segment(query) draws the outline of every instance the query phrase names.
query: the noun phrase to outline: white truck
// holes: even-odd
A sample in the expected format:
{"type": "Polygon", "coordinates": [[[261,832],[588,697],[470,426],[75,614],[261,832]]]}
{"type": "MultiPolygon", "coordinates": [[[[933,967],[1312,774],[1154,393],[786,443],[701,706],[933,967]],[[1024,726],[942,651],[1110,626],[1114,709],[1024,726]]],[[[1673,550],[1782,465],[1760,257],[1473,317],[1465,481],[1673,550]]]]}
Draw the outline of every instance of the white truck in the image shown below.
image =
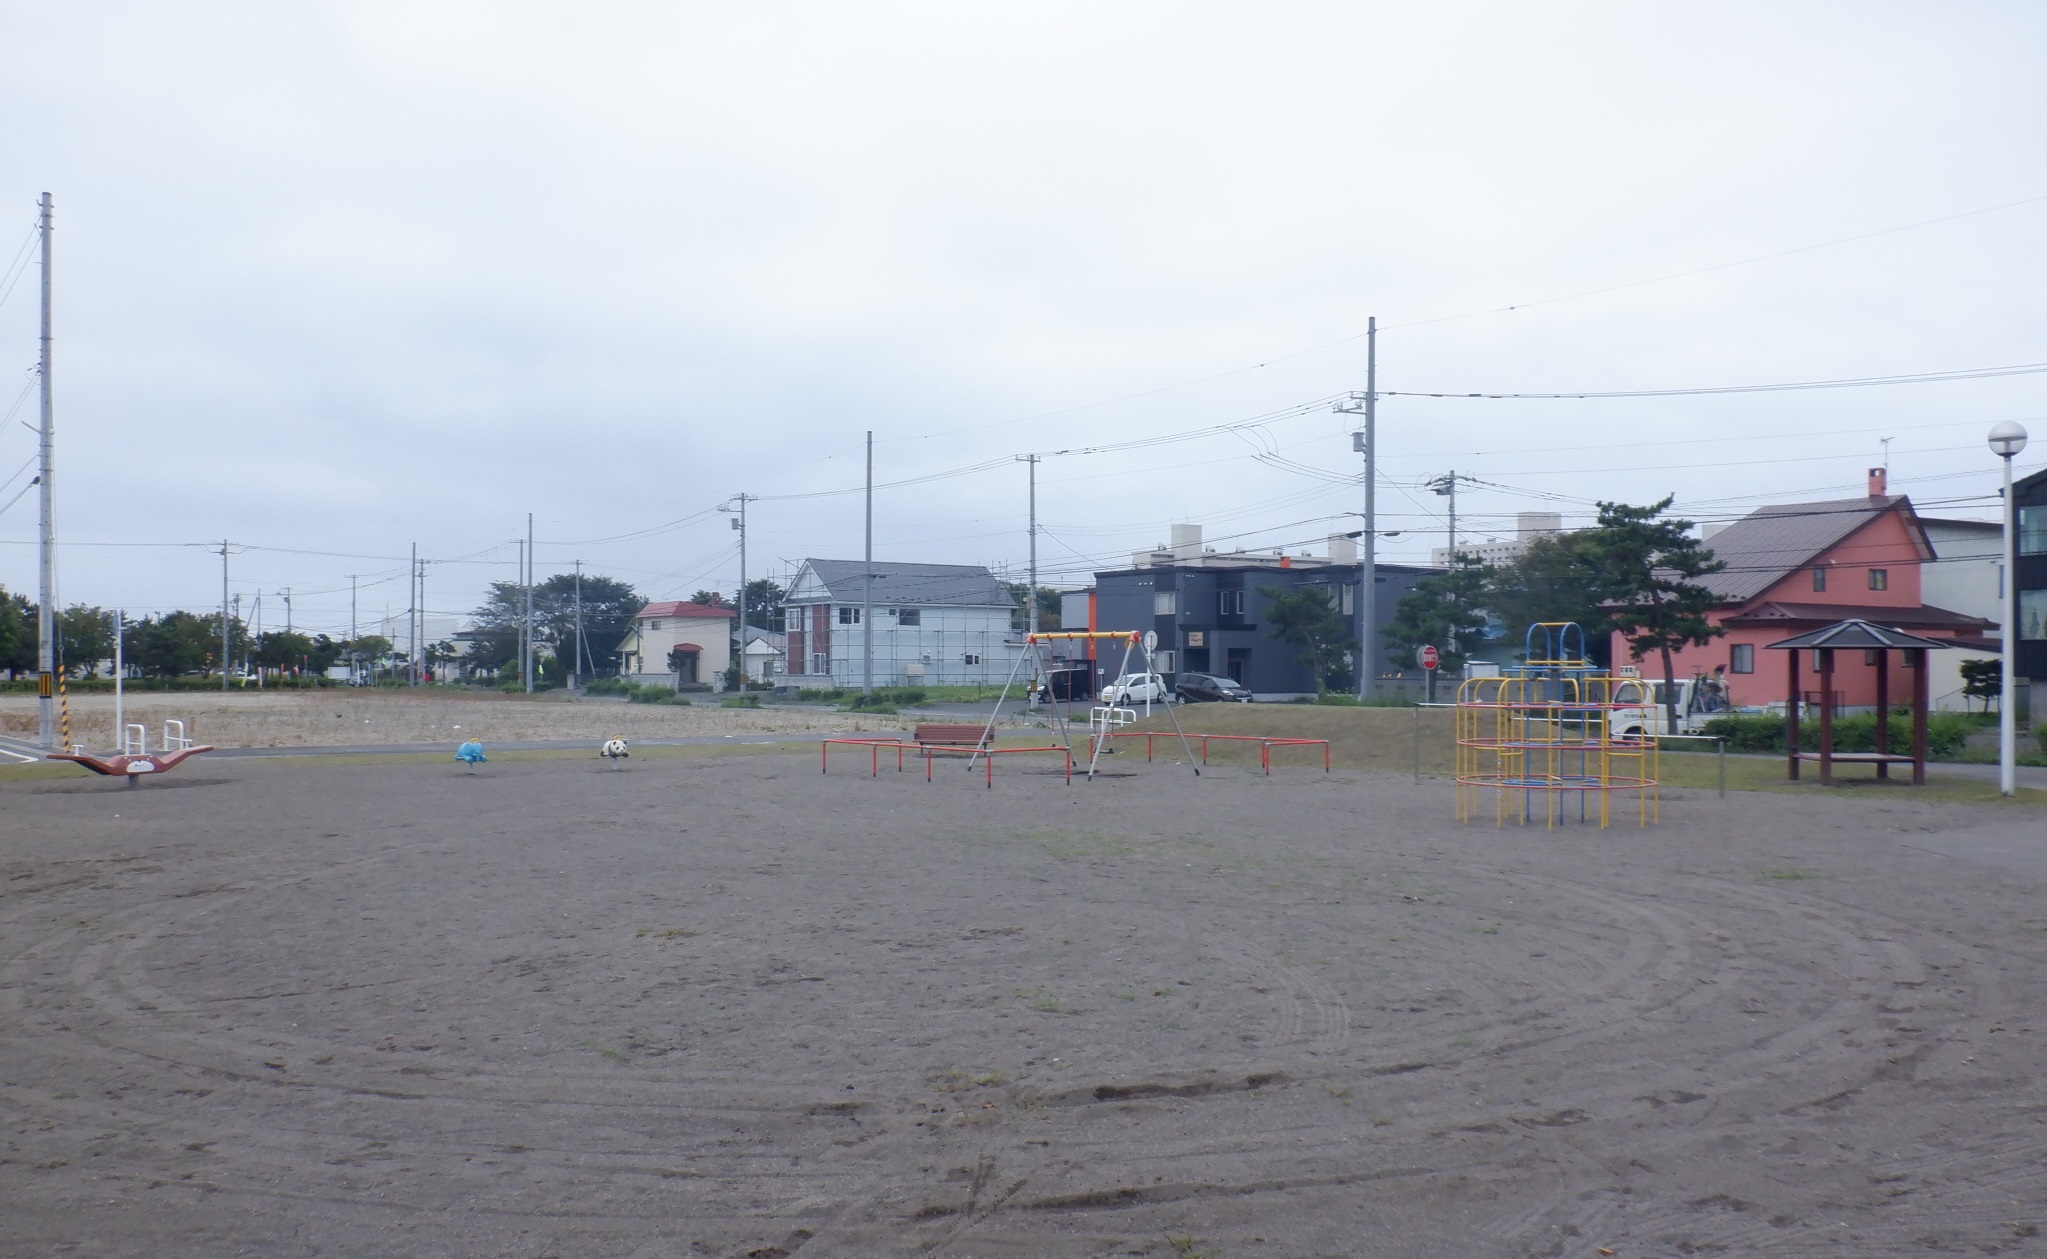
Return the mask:
{"type": "Polygon", "coordinates": [[[1701,675],[1667,684],[1661,680],[1623,675],[1616,683],[1615,702],[1624,706],[1613,710],[1611,730],[1614,734],[1635,737],[1654,735],[1700,733],[1707,720],[1729,713],[1724,686],[1718,679],[1701,675]],[[1677,726],[1671,729],[1667,701],[1669,685],[1676,687],[1677,726]]]}

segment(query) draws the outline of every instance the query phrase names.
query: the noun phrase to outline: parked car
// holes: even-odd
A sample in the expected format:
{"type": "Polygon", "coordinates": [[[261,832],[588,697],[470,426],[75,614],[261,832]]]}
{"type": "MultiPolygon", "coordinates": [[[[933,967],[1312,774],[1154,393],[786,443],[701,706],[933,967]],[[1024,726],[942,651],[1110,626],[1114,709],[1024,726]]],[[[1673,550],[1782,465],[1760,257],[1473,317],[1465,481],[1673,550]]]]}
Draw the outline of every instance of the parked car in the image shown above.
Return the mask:
{"type": "Polygon", "coordinates": [[[1168,703],[1171,693],[1160,674],[1155,673],[1124,674],[1102,689],[1101,698],[1103,704],[1129,706],[1168,703]]]}
{"type": "Polygon", "coordinates": [[[1041,679],[1036,696],[1040,702],[1088,700],[1095,695],[1093,671],[1090,667],[1084,667],[1051,670],[1041,679]]]}
{"type": "Polygon", "coordinates": [[[1182,702],[1228,702],[1251,703],[1253,698],[1250,692],[1234,679],[1226,676],[1189,673],[1182,673],[1177,677],[1174,689],[1182,702]]]}

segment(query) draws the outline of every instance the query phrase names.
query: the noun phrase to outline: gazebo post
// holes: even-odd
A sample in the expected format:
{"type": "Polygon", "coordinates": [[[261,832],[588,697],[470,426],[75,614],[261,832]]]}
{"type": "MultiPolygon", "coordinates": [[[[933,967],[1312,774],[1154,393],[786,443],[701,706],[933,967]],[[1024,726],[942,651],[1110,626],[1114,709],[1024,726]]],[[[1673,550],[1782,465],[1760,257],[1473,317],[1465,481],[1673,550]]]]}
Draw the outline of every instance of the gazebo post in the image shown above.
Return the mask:
{"type": "Polygon", "coordinates": [[[1821,784],[1831,786],[1833,781],[1833,712],[1834,650],[1829,648],[1819,648],[1820,699],[1820,725],[1818,737],[1818,747],[1821,784]]]}
{"type": "Polygon", "coordinates": [[[1912,713],[1913,719],[1913,784],[1922,787],[1925,783],[1925,765],[1927,754],[1927,733],[1930,686],[1927,666],[1928,656],[1925,648],[1912,649],[1912,661],[1914,668],[1912,713]]]}
{"type": "MultiPolygon", "coordinates": [[[[1876,712],[1877,722],[1874,734],[1874,749],[1880,757],[1889,753],[1888,722],[1889,695],[1888,690],[1888,649],[1877,649],[1876,654],[1876,712]]],[[[1880,779],[1888,779],[1888,763],[1880,759],[1876,763],[1876,776],[1880,779]]]]}
{"type": "Polygon", "coordinates": [[[1787,651],[1789,666],[1789,679],[1786,709],[1786,738],[1788,753],[1788,776],[1790,781],[1799,781],[1801,772],[1800,751],[1800,650],[1793,648],[1787,651]]]}

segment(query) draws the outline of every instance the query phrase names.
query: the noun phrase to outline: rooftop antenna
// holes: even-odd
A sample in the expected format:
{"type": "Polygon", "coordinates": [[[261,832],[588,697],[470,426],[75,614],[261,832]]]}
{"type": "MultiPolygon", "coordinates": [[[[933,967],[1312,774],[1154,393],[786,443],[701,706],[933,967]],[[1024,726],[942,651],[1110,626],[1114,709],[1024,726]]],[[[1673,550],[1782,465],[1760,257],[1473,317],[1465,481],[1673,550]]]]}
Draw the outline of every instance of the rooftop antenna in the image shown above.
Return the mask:
{"type": "Polygon", "coordinates": [[[1880,438],[1880,444],[1882,448],[1882,465],[1887,476],[1889,468],[1889,452],[1890,444],[1894,439],[1890,437],[1880,438]]]}

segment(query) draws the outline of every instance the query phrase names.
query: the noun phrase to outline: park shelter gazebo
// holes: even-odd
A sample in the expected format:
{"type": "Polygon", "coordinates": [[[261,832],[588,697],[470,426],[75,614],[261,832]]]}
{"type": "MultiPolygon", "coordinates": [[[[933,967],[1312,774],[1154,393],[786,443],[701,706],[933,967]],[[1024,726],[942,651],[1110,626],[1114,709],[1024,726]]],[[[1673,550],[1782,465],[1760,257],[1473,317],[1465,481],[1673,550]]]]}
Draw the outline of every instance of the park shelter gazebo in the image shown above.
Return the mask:
{"type": "Polygon", "coordinates": [[[1927,651],[1947,648],[1949,644],[1857,619],[1849,619],[1768,646],[1788,653],[1788,683],[1786,729],[1789,779],[1799,780],[1802,760],[1818,761],[1821,784],[1832,785],[1835,762],[1874,764],[1877,778],[1888,778],[1891,764],[1911,764],[1913,785],[1924,785],[1929,701],[1927,651]],[[1877,714],[1873,751],[1840,753],[1833,748],[1833,721],[1837,705],[1834,687],[1834,652],[1841,650],[1866,651],[1875,666],[1875,706],[1877,714]],[[1892,651],[1902,652],[1911,678],[1912,747],[1909,754],[1892,753],[1889,746],[1889,660],[1892,651]],[[1817,750],[1809,754],[1800,748],[1800,652],[1813,650],[1820,680],[1817,750]]]}

